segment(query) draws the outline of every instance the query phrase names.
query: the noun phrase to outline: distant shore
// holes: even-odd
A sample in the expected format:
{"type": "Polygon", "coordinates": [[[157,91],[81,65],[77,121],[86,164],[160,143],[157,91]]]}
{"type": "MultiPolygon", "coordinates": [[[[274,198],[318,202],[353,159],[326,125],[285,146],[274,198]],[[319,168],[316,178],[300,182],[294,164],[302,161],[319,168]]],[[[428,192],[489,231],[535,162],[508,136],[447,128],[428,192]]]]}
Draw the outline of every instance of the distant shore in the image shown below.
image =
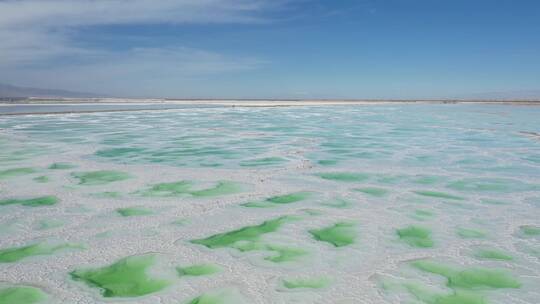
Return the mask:
{"type": "Polygon", "coordinates": [[[110,99],[28,99],[11,102],[6,101],[0,102],[0,116],[13,115],[32,115],[55,114],[108,112],[143,111],[153,111],[198,108],[233,107],[287,107],[310,106],[335,106],[368,105],[373,106],[395,104],[475,104],[521,106],[540,106],[540,101],[523,101],[461,100],[175,100],[153,99],[110,99]]]}
{"type": "Polygon", "coordinates": [[[471,104],[515,104],[540,105],[540,100],[481,100],[439,99],[421,99],[415,100],[383,99],[379,100],[371,99],[346,100],[332,99],[321,99],[317,100],[305,99],[285,99],[281,100],[277,99],[252,99],[248,100],[238,99],[140,99],[118,98],[39,98],[17,99],[0,98],[0,106],[5,105],[75,105],[86,104],[99,105],[103,104],[116,105],[141,105],[160,104],[183,105],[209,105],[259,107],[286,106],[313,106],[322,105],[387,104],[401,103],[414,104],[460,104],[464,103],[471,104]]]}

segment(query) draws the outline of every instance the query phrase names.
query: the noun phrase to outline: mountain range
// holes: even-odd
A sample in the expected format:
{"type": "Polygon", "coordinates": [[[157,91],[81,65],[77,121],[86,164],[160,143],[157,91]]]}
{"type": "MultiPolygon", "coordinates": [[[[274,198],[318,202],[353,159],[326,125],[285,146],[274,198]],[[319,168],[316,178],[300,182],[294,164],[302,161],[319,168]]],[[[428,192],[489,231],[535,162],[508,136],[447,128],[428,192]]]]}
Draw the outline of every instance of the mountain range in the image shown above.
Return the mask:
{"type": "Polygon", "coordinates": [[[41,98],[88,98],[105,97],[105,96],[92,93],[82,92],[77,92],[65,90],[49,89],[26,87],[22,87],[6,84],[0,84],[0,98],[28,98],[32,97],[41,98]]]}

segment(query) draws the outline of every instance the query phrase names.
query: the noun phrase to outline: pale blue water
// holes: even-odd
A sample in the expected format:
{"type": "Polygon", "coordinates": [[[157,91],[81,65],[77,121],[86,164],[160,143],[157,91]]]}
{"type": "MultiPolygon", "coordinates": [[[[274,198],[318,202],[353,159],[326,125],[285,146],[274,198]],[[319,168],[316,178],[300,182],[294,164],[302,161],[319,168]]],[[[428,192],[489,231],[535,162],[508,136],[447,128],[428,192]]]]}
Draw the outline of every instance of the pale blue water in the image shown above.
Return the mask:
{"type": "Polygon", "coordinates": [[[58,113],[91,112],[133,111],[140,110],[156,110],[179,109],[202,108],[211,108],[216,106],[204,105],[186,105],[166,103],[157,103],[153,104],[4,104],[0,105],[0,115],[38,114],[43,113],[58,113]]]}
{"type": "Polygon", "coordinates": [[[235,302],[262,303],[540,303],[540,237],[536,232],[540,225],[540,107],[491,105],[395,105],[378,105],[262,108],[191,108],[157,111],[11,116],[0,117],[0,200],[55,195],[61,202],[54,206],[31,207],[18,204],[0,205],[0,250],[40,242],[81,244],[85,249],[65,251],[0,265],[0,282],[38,287],[47,292],[51,302],[105,303],[98,289],[70,279],[69,272],[83,266],[106,266],[126,256],[156,253],[161,261],[158,276],[168,277],[172,285],[163,290],[127,301],[133,303],[186,303],[202,294],[229,293],[235,302]],[[500,269],[518,285],[483,282],[457,287],[445,282],[444,276],[412,268],[411,259],[428,258],[456,269],[500,269]],[[254,226],[281,216],[294,216],[293,220],[252,239],[215,248],[189,242],[248,226],[254,226]],[[225,270],[215,274],[194,278],[175,277],[174,266],[215,262],[225,270]],[[80,174],[106,170],[126,175],[96,174],[83,181],[80,174]],[[271,198],[298,192],[310,193],[301,199],[271,198]],[[121,217],[119,210],[144,210],[141,215],[121,217]],[[323,231],[329,235],[318,240],[311,231],[323,231]],[[509,259],[493,259],[494,251],[508,255],[509,259]],[[425,236],[409,227],[425,229],[425,236]],[[302,287],[288,288],[286,282],[302,287]]]}

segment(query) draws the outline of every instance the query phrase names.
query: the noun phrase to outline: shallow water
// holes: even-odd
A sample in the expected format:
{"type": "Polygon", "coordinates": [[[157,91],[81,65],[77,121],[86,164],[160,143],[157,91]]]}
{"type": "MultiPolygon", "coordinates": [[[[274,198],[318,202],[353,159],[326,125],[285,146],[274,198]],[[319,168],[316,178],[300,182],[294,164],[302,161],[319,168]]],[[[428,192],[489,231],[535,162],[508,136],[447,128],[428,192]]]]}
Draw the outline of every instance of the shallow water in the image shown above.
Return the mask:
{"type": "Polygon", "coordinates": [[[161,303],[362,303],[493,304],[540,303],[540,172],[540,140],[527,134],[540,132],[540,107],[487,105],[392,105],[262,108],[189,108],[155,111],[9,116],[0,117],[0,304],[16,300],[31,303],[161,303]]]}

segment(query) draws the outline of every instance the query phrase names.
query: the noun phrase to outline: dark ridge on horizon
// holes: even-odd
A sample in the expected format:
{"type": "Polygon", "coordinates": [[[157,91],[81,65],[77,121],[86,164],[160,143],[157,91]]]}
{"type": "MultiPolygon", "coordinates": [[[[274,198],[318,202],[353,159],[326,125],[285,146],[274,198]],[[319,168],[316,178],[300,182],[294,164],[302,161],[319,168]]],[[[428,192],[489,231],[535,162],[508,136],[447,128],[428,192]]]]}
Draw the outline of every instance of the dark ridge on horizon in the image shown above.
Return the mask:
{"type": "Polygon", "coordinates": [[[17,100],[29,98],[84,98],[104,98],[110,96],[103,94],[99,94],[84,92],[78,92],[66,90],[58,89],[48,89],[28,87],[23,87],[0,83],[0,99],[6,100],[11,99],[17,100]]]}

